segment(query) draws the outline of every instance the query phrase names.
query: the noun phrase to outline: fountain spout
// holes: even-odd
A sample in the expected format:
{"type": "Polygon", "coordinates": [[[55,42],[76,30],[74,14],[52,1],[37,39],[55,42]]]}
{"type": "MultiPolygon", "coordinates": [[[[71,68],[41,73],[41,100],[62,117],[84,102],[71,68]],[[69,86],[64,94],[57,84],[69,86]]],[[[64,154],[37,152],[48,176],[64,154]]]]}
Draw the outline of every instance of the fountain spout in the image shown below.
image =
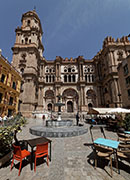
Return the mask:
{"type": "Polygon", "coordinates": [[[57,96],[58,98],[58,102],[53,105],[58,106],[58,116],[57,120],[60,121],[61,121],[61,107],[64,106],[65,106],[65,104],[61,102],[61,97],[63,96],[59,95],[57,96]]]}

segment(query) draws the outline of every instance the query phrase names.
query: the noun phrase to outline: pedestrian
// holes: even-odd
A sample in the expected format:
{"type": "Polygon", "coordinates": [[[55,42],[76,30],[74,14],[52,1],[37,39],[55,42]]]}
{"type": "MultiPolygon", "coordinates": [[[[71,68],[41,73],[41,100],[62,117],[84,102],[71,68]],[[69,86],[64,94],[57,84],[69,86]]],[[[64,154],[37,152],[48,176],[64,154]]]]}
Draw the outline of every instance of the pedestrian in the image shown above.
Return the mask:
{"type": "Polygon", "coordinates": [[[7,118],[6,114],[3,118],[4,125],[7,125],[8,116],[7,118]]]}
{"type": "Polygon", "coordinates": [[[0,115],[0,125],[2,125],[2,117],[0,115]]]}
{"type": "Polygon", "coordinates": [[[76,117],[76,124],[78,127],[79,123],[79,112],[77,112],[76,117]]]}

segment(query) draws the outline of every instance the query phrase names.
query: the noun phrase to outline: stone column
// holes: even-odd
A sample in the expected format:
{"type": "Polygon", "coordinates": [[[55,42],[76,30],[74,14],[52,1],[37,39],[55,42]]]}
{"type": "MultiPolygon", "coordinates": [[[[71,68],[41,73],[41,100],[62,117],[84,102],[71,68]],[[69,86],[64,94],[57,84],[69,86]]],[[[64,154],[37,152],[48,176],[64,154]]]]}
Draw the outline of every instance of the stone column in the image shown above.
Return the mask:
{"type": "Polygon", "coordinates": [[[81,111],[82,101],[83,103],[82,92],[82,87],[80,85],[80,91],[79,96],[80,94],[79,99],[79,105],[81,111]]]}
{"type": "Polygon", "coordinates": [[[43,65],[41,65],[40,68],[40,75],[42,78],[43,74],[43,65]]]}
{"type": "Polygon", "coordinates": [[[114,51],[112,51],[113,63],[113,65],[116,65],[115,56],[114,55],[114,51]]]}
{"type": "Polygon", "coordinates": [[[19,38],[17,33],[16,36],[16,43],[19,43],[19,38]]]}
{"type": "Polygon", "coordinates": [[[117,81],[115,78],[113,82],[114,87],[113,92],[114,92],[113,96],[114,94],[113,98],[113,102],[115,103],[115,107],[117,104],[118,96],[117,92],[118,94],[118,90],[117,81]]]}
{"type": "Polygon", "coordinates": [[[83,80],[83,71],[82,64],[80,65],[81,69],[81,80],[83,80]]]}
{"type": "Polygon", "coordinates": [[[45,96],[44,86],[42,89],[42,95],[43,99],[42,97],[43,108],[45,111],[46,107],[45,96]]]}
{"type": "Polygon", "coordinates": [[[56,63],[56,81],[58,81],[58,66],[57,68],[58,65],[56,63]]]}
{"type": "Polygon", "coordinates": [[[39,86],[38,95],[38,106],[39,108],[37,109],[42,110],[43,108],[43,90],[42,92],[43,87],[41,86],[39,86]]]}
{"type": "Polygon", "coordinates": [[[59,72],[60,82],[61,80],[61,63],[59,66],[59,72]]]}
{"type": "Polygon", "coordinates": [[[82,68],[80,63],[80,81],[82,81],[82,68]]]}

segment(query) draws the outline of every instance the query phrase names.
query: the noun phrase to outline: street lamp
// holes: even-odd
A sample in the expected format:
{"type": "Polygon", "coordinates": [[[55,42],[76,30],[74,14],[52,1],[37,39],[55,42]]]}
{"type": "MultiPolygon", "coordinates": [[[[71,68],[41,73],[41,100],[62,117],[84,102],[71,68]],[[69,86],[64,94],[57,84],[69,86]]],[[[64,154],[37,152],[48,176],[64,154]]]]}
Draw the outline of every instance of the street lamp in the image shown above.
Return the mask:
{"type": "Polygon", "coordinates": [[[53,99],[51,99],[52,104],[51,111],[51,118],[52,120],[52,116],[53,106],[54,101],[53,103],[53,99]]]}

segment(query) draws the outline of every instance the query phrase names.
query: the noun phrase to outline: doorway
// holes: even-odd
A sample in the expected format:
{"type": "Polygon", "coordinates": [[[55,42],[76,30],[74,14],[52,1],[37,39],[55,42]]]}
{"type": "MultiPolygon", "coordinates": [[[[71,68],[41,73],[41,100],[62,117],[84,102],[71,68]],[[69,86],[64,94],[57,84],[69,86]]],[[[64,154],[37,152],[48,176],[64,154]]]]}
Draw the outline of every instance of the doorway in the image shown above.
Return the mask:
{"type": "Polygon", "coordinates": [[[68,101],[67,104],[67,112],[73,112],[73,105],[72,101],[68,101]]]}
{"type": "Polygon", "coordinates": [[[50,102],[48,105],[48,111],[52,111],[52,104],[50,102]]]}

